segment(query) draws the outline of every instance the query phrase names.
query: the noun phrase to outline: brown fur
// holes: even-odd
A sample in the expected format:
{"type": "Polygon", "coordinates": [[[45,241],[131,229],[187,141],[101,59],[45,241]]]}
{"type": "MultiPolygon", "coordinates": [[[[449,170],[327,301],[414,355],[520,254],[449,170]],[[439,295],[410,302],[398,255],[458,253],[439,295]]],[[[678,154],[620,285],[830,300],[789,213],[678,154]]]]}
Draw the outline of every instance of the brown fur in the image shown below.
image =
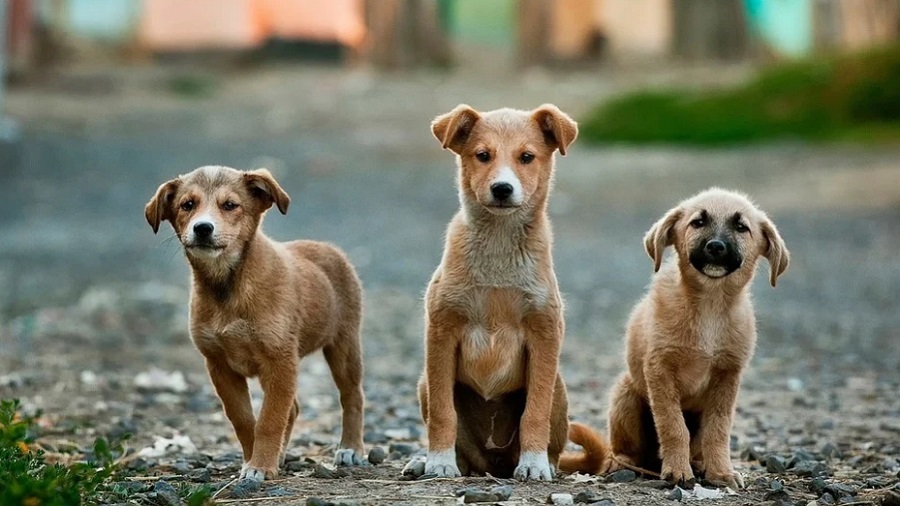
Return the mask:
{"type": "Polygon", "coordinates": [[[625,464],[660,470],[663,479],[683,483],[694,479],[691,463],[712,482],[736,488],[743,485],[740,475],[734,471],[730,461],[729,440],[741,375],[753,353],[756,340],[756,329],[749,289],[760,256],[769,260],[772,286],[788,266],[789,254],[774,224],[743,195],[718,189],[710,189],[682,202],[657,222],[645,236],[645,247],[658,271],[647,294],[632,312],[627,328],[627,372],[620,377],[611,394],[608,423],[613,457],[589,472],[613,470],[625,464]],[[740,267],[723,277],[710,278],[691,263],[691,253],[698,245],[703,246],[710,237],[725,237],[744,258],[740,267]],[[663,250],[672,245],[677,257],[662,264],[663,250]],[[703,225],[692,225],[701,215],[706,217],[703,225]],[[748,228],[745,232],[737,230],[736,220],[748,228]]]}
{"type": "Polygon", "coordinates": [[[260,480],[276,476],[300,408],[296,398],[296,378],[301,358],[322,348],[341,396],[343,415],[341,447],[336,458],[339,464],[358,464],[362,455],[363,403],[360,328],[362,291],[358,277],[344,254],[331,245],[311,241],[275,242],[259,231],[264,212],[273,205],[286,214],[290,199],[266,169],[244,172],[224,167],[203,167],[161,185],[144,210],[148,222],[156,233],[162,221],[169,221],[183,245],[193,273],[190,309],[191,338],[206,360],[208,373],[243,449],[244,465],[241,476],[260,480]],[[258,377],[265,395],[258,422],[252,412],[247,378],[258,377]],[[216,225],[212,242],[201,245],[191,233],[192,223],[207,221],[216,225]]]}
{"type": "Polygon", "coordinates": [[[444,146],[457,154],[461,208],[449,225],[443,259],[429,285],[426,296],[426,365],[419,386],[420,403],[430,442],[425,472],[445,476],[486,473],[522,479],[549,479],[566,440],[567,420],[566,391],[557,367],[564,333],[563,309],[551,258],[552,235],[546,207],[553,176],[555,150],[564,153],[577,134],[577,126],[569,117],[550,104],[529,112],[507,109],[481,113],[463,104],[432,123],[433,134],[444,146]],[[493,199],[491,188],[499,179],[516,182],[515,205],[499,207],[493,199]]]}

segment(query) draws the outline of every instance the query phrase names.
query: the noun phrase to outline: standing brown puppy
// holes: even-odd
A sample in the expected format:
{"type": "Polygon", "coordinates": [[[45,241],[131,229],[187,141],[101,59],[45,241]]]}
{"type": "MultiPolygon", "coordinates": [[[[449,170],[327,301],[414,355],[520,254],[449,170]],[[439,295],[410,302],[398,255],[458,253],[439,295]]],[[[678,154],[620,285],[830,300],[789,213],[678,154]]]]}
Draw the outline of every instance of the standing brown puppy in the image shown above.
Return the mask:
{"type": "MultiPolygon", "coordinates": [[[[760,256],[769,260],[771,286],[788,267],[789,253],[773,222],[742,194],[713,188],[686,200],[668,212],[645,235],[645,247],[658,271],[645,298],[634,308],[627,327],[627,370],[612,390],[609,414],[609,432],[614,459],[603,459],[600,466],[582,466],[585,472],[602,472],[616,469],[620,463],[661,470],[662,478],[680,483],[694,479],[691,463],[713,483],[743,488],[742,478],[731,466],[729,448],[730,434],[741,375],[753,353],[756,341],[755,317],[749,290],[760,256]],[[663,251],[673,245],[677,257],[663,264],[663,251]]],[[[585,432],[572,440],[585,445],[588,455],[599,437],[585,432]]]]}
{"type": "Polygon", "coordinates": [[[244,459],[241,477],[260,481],[276,476],[300,406],[296,399],[296,379],[301,358],[322,348],[340,393],[343,415],[341,446],[334,458],[336,465],[359,465],[362,461],[363,398],[360,326],[362,293],[359,279],[345,255],[333,246],[313,241],[274,242],[259,230],[264,213],[274,204],[284,215],[291,200],[266,169],[243,172],[226,167],[206,166],[162,184],[145,209],[145,217],[156,233],[162,221],[170,221],[183,247],[193,272],[190,312],[191,338],[205,358],[209,375],[242,447],[244,459]],[[253,415],[247,381],[248,377],[258,377],[265,395],[258,422],[253,415]]]}
{"type": "Polygon", "coordinates": [[[551,257],[552,234],[546,208],[553,175],[555,150],[564,155],[577,134],[576,123],[552,104],[530,111],[503,109],[481,113],[462,105],[433,121],[431,130],[440,143],[457,154],[460,209],[449,225],[443,258],[426,291],[425,370],[418,387],[422,415],[427,427],[429,442],[424,473],[444,477],[486,473],[525,480],[552,480],[559,454],[566,441],[567,415],[566,391],[558,370],[559,355],[564,333],[563,308],[551,257]]]}

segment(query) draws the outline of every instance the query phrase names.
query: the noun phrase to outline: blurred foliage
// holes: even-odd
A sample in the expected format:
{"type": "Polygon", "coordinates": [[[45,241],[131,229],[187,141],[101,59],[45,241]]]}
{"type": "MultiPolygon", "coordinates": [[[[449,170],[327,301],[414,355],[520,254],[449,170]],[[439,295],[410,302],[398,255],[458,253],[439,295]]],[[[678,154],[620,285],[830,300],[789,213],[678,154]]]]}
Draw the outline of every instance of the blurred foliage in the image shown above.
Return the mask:
{"type": "Polygon", "coordinates": [[[168,82],[167,86],[170,92],[180,97],[197,99],[208,98],[214,95],[217,90],[217,85],[214,79],[209,76],[194,74],[184,74],[172,77],[168,82]]]}
{"type": "MultiPolygon", "coordinates": [[[[67,466],[47,463],[44,451],[36,447],[34,441],[37,425],[34,417],[22,417],[19,412],[20,405],[18,400],[0,400],[0,505],[47,506],[75,506],[133,499],[128,491],[116,485],[113,480],[119,476],[120,469],[116,459],[124,454],[123,441],[128,438],[110,442],[102,438],[95,439],[89,460],[67,466]]],[[[202,506],[213,503],[211,489],[205,486],[195,487],[184,485],[178,493],[188,506],[202,506]]]]}
{"type": "Polygon", "coordinates": [[[640,143],[657,142],[709,145],[760,141],[768,139],[791,137],[817,141],[840,140],[869,141],[900,141],[900,46],[859,54],[825,58],[778,65],[763,71],[753,80],[743,86],[715,91],[643,91],[616,98],[597,107],[580,125],[585,139],[597,142],[619,141],[640,143]]]}

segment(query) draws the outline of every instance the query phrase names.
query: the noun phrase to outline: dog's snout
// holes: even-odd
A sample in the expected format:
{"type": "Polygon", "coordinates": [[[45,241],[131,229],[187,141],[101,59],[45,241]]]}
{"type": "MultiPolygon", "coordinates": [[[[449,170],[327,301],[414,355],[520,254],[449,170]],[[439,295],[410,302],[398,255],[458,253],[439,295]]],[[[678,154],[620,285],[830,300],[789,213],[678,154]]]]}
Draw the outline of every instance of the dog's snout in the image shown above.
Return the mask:
{"type": "Polygon", "coordinates": [[[214,231],[214,226],[212,223],[203,221],[195,224],[193,228],[195,235],[200,238],[207,238],[211,236],[214,231]]]}
{"type": "Polygon", "coordinates": [[[493,197],[498,201],[503,201],[509,198],[514,192],[514,187],[509,183],[503,182],[499,182],[491,185],[490,189],[493,197]]]}
{"type": "Polygon", "coordinates": [[[727,249],[726,245],[722,240],[714,239],[707,242],[705,246],[706,251],[710,256],[715,257],[720,257],[724,255],[727,249]]]}

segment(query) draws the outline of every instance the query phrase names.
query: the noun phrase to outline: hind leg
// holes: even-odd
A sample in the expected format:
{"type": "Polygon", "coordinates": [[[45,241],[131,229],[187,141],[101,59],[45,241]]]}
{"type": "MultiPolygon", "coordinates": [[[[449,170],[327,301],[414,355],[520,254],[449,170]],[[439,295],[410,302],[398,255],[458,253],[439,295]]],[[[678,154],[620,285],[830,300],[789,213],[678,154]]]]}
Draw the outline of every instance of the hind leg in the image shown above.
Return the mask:
{"type": "Polygon", "coordinates": [[[342,431],[340,447],[336,453],[334,461],[336,465],[342,466],[359,465],[363,464],[364,447],[363,442],[363,425],[364,395],[362,385],[363,367],[358,325],[354,325],[352,329],[341,332],[335,342],[325,347],[323,352],[339,392],[342,409],[342,431]]]}
{"type": "Polygon", "coordinates": [[[617,461],[622,463],[636,466],[642,464],[641,459],[645,452],[646,441],[643,432],[643,412],[645,405],[645,401],[635,390],[631,376],[626,372],[619,379],[613,388],[611,394],[608,425],[611,447],[614,458],[610,459],[608,468],[600,471],[605,472],[613,471],[621,467],[617,461]]]}
{"type": "Polygon", "coordinates": [[[554,472],[557,470],[559,457],[563,450],[568,439],[568,406],[567,391],[563,380],[561,374],[558,373],[554,389],[553,400],[551,411],[551,432],[548,451],[548,459],[554,472]]]}

